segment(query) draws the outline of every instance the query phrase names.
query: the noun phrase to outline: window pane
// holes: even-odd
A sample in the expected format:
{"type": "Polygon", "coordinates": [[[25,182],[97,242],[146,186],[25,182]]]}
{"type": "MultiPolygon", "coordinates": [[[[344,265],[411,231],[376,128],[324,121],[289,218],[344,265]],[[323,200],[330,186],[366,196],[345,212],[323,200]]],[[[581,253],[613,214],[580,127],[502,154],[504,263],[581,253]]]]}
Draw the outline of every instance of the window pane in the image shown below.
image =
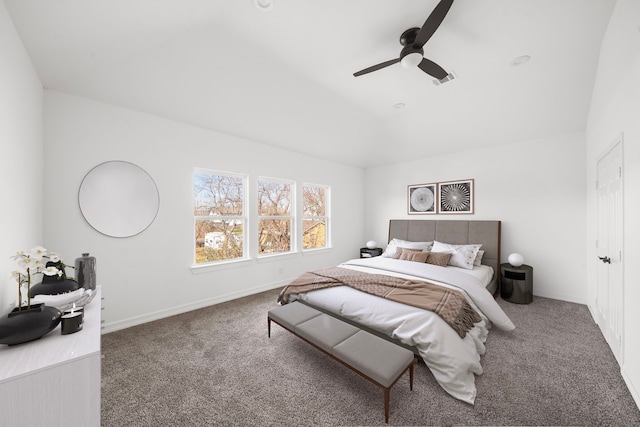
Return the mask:
{"type": "Polygon", "coordinates": [[[240,177],[201,173],[196,172],[194,175],[194,216],[207,216],[211,215],[220,216],[243,216],[244,179],[240,177]]]}
{"type": "Polygon", "coordinates": [[[305,184],[303,187],[303,249],[313,249],[327,247],[328,243],[328,211],[327,207],[328,187],[319,185],[305,184]]]}
{"type": "Polygon", "coordinates": [[[246,176],[238,174],[201,170],[194,170],[194,196],[193,207],[194,211],[195,253],[195,264],[232,260],[247,257],[244,241],[247,220],[245,216],[244,203],[246,196],[246,176]]]}
{"type": "Polygon", "coordinates": [[[305,219],[303,222],[303,249],[321,248],[326,246],[326,226],[324,220],[316,219],[305,219]]]}
{"type": "Polygon", "coordinates": [[[268,254],[284,252],[289,252],[291,249],[291,219],[260,219],[258,224],[259,248],[259,254],[268,254]]]}
{"type": "Polygon", "coordinates": [[[290,216],[291,200],[291,185],[285,182],[260,179],[258,182],[258,214],[265,216],[290,216]]]}
{"type": "Polygon", "coordinates": [[[306,185],[303,188],[303,216],[325,216],[325,187],[306,185]]]}
{"type": "Polygon", "coordinates": [[[217,261],[226,260],[243,257],[243,220],[196,220],[196,264],[217,261]]]}

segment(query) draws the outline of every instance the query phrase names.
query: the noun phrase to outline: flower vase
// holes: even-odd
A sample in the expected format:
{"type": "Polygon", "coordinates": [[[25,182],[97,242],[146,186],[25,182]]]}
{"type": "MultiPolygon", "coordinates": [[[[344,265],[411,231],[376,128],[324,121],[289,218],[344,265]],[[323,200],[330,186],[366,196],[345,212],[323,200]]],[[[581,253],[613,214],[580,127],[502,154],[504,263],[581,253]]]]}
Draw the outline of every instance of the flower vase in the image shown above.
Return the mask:
{"type": "Polygon", "coordinates": [[[37,295],[43,294],[46,295],[56,295],[74,291],[80,288],[79,284],[74,279],[68,279],[64,271],[64,265],[60,262],[47,262],[46,267],[55,266],[63,273],[59,276],[44,276],[41,283],[31,286],[29,292],[29,296],[32,298],[37,295]]]}
{"type": "Polygon", "coordinates": [[[47,306],[44,304],[36,304],[28,308],[23,306],[21,309],[16,308],[4,318],[0,319],[0,344],[5,344],[10,346],[36,340],[47,334],[57,327],[60,321],[61,313],[57,308],[47,306]]]}
{"type": "Polygon", "coordinates": [[[75,261],[76,279],[81,287],[91,290],[96,290],[96,258],[88,255],[90,253],[82,253],[82,257],[76,259],[75,261]]]}

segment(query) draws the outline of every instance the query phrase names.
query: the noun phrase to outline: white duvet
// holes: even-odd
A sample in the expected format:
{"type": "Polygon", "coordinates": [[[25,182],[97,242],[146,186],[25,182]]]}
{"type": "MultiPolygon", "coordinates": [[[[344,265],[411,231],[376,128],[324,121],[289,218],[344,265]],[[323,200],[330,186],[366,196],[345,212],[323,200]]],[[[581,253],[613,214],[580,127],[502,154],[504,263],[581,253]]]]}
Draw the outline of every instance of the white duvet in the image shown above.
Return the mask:
{"type": "Polygon", "coordinates": [[[442,388],[457,399],[473,404],[476,396],[475,376],[484,373],[479,359],[485,352],[484,342],[492,324],[503,330],[513,330],[515,326],[498,305],[486,288],[487,272],[483,269],[466,270],[453,267],[438,267],[430,264],[376,257],[367,259],[356,259],[344,263],[339,266],[370,273],[385,274],[417,280],[423,279],[462,291],[482,318],[466,335],[463,339],[437,315],[432,312],[381,298],[344,286],[328,288],[292,296],[292,300],[299,299],[384,333],[416,348],[442,388]]]}

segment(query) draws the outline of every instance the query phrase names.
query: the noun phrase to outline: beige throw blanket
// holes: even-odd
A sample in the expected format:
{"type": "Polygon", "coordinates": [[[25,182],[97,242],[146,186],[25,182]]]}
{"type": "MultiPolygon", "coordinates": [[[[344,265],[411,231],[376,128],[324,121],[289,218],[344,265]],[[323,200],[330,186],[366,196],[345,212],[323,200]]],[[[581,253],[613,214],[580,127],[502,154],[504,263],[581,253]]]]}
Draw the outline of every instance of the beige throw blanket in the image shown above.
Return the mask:
{"type": "Polygon", "coordinates": [[[289,295],[302,293],[337,286],[345,285],[361,291],[397,302],[432,311],[438,315],[456,331],[461,338],[465,337],[467,331],[471,329],[473,325],[481,320],[480,316],[471,306],[461,292],[424,281],[414,281],[397,277],[378,274],[372,274],[339,267],[334,267],[303,274],[294,280],[282,290],[278,298],[278,302],[285,304],[289,302],[289,295]]]}

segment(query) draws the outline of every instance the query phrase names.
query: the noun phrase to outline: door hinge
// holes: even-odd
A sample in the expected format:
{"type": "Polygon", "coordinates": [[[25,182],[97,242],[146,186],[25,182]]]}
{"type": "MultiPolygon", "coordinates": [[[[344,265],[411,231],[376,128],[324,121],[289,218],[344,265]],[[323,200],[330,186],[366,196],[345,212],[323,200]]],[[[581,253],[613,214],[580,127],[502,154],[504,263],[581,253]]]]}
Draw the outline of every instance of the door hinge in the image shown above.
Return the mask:
{"type": "Polygon", "coordinates": [[[619,177],[622,178],[622,166],[619,166],[619,177]]]}

